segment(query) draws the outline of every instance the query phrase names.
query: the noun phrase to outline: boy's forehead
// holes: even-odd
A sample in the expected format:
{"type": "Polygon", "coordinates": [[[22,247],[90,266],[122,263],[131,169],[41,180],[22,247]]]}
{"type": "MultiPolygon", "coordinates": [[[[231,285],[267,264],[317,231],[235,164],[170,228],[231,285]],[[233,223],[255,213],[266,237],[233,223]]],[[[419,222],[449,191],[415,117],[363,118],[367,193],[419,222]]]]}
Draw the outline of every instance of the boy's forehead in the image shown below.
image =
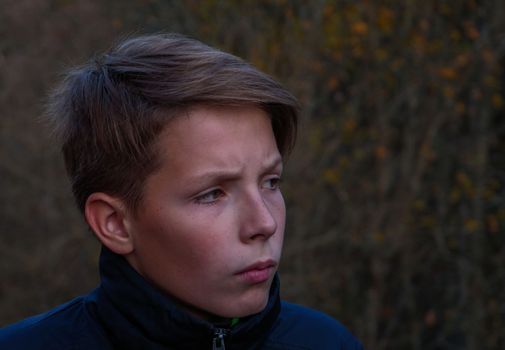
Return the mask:
{"type": "Polygon", "coordinates": [[[255,107],[212,107],[202,106],[174,118],[168,122],[158,137],[157,144],[157,150],[164,161],[170,160],[177,162],[186,161],[186,157],[191,157],[193,162],[206,160],[212,155],[218,166],[220,159],[219,154],[225,151],[229,159],[236,158],[237,163],[244,160],[244,152],[248,152],[249,156],[254,155],[259,158],[271,159],[280,157],[275,140],[269,116],[262,109],[255,107]]]}

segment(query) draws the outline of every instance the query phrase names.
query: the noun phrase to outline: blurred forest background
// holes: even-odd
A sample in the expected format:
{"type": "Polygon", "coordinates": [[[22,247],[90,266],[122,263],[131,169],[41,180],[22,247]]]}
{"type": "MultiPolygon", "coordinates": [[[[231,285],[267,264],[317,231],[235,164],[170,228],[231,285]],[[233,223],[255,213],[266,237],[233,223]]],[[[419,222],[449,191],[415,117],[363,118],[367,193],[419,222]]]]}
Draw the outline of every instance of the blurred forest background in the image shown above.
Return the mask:
{"type": "Polygon", "coordinates": [[[281,276],[284,298],[327,311],[348,326],[371,349],[505,349],[505,120],[504,116],[505,2],[500,0],[354,1],[294,1],[40,0],[0,0],[0,326],[46,309],[93,288],[98,280],[96,267],[99,248],[73,204],[59,152],[41,118],[45,97],[64,69],[83,62],[124,35],[166,31],[181,32],[243,57],[278,79],[299,98],[304,109],[299,143],[289,161],[284,186],[289,216],[281,276]]]}

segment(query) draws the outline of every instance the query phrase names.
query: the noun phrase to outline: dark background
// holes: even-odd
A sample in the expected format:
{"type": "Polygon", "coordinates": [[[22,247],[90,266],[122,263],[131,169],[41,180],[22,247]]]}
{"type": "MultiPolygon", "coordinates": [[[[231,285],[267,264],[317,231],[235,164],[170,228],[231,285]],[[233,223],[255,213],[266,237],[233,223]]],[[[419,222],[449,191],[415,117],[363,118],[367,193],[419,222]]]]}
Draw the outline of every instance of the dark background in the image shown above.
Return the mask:
{"type": "Polygon", "coordinates": [[[501,1],[194,1],[0,0],[0,326],[45,310],[96,286],[98,245],[75,209],[59,152],[41,116],[47,93],[66,68],[81,63],[123,35],[167,31],[180,32],[241,56],[278,79],[299,98],[303,106],[302,126],[298,146],[289,161],[284,187],[289,212],[285,252],[281,272],[284,298],[323,310],[345,323],[370,349],[505,349],[505,120],[504,116],[505,2],[501,1]]]}

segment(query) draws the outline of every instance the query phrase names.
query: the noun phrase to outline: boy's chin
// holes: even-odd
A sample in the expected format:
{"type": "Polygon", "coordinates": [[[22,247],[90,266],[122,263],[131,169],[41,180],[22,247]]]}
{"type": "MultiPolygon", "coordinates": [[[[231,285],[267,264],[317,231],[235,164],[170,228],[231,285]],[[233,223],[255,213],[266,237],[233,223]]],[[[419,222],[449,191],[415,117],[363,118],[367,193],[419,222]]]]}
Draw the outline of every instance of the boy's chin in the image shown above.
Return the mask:
{"type": "Polygon", "coordinates": [[[252,295],[242,300],[237,301],[234,305],[230,303],[221,314],[223,317],[232,318],[241,318],[245,317],[259,313],[264,310],[267,305],[268,301],[268,293],[259,293],[256,295],[252,295]]]}
{"type": "MultiPolygon", "coordinates": [[[[175,298],[172,299],[177,303],[177,305],[193,316],[212,322],[219,322],[224,318],[241,318],[260,313],[267,306],[269,298],[269,288],[260,288],[246,292],[246,293],[239,296],[228,295],[226,299],[214,300],[214,302],[206,305],[204,304],[199,305],[195,303],[195,304],[175,298]]],[[[207,303],[210,301],[207,298],[207,303]]]]}

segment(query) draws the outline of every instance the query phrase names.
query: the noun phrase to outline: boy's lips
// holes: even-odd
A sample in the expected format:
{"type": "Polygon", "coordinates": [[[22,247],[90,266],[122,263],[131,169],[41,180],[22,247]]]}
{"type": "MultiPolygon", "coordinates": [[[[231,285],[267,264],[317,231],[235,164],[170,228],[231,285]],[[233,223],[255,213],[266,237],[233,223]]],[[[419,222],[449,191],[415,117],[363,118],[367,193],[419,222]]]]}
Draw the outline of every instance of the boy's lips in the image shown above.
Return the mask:
{"type": "Polygon", "coordinates": [[[244,269],[240,271],[235,274],[245,281],[249,283],[254,284],[261,283],[267,281],[275,270],[277,264],[274,260],[270,259],[266,260],[262,260],[250,265],[244,269]]]}

